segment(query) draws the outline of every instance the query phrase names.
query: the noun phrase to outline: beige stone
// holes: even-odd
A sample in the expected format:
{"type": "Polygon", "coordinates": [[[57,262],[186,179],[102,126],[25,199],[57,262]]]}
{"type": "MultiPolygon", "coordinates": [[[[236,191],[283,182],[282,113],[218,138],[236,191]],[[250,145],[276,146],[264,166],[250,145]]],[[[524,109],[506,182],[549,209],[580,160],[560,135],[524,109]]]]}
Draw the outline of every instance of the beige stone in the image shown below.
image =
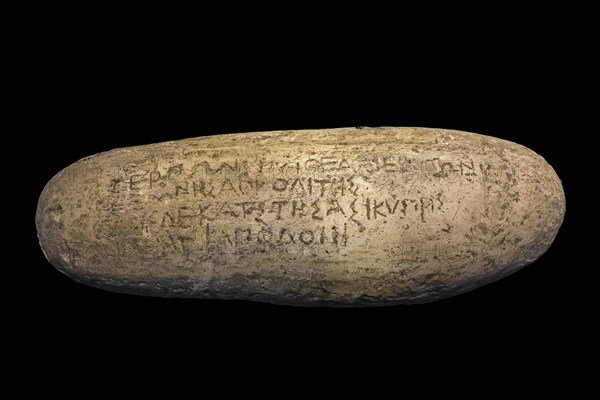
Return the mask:
{"type": "Polygon", "coordinates": [[[108,290],[146,295],[253,300],[292,305],[361,306],[423,303],[462,293],[506,276],[540,257],[550,246],[564,218],[565,199],[560,180],[543,158],[521,145],[488,136],[443,129],[387,128],[349,128],[220,135],[118,149],[88,157],[62,170],[47,184],[39,199],[36,220],[40,245],[53,266],[77,281],[108,290]]]}

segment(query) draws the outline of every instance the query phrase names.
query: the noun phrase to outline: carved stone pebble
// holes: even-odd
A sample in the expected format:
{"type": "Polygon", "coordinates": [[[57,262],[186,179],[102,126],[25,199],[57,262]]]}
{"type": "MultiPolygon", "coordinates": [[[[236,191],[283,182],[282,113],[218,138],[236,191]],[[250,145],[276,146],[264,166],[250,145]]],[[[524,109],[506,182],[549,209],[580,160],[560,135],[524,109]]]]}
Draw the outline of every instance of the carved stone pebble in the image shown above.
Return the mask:
{"type": "Polygon", "coordinates": [[[142,295],[251,300],[302,306],[371,306],[422,303],[456,295],[497,280],[538,259],[553,242],[565,214],[565,197],[559,177],[544,159],[524,146],[488,136],[444,129],[382,127],[378,128],[349,128],[219,135],[112,150],[82,159],[59,172],[45,187],[39,199],[36,222],[40,244],[48,260],[60,271],[79,282],[108,290],[142,295]]]}

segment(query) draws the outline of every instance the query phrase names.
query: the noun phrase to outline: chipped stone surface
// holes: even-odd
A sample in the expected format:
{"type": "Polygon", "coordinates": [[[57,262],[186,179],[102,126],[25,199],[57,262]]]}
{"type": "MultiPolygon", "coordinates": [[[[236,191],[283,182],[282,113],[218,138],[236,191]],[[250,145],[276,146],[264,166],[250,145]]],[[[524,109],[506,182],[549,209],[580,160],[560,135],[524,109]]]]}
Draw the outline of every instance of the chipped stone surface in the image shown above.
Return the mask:
{"type": "Polygon", "coordinates": [[[342,128],[221,135],[119,149],[84,158],[61,171],[47,184],[40,197],[36,217],[39,241],[49,261],[59,270],[79,282],[114,291],[146,295],[253,300],[296,305],[359,306],[423,303],[458,294],[504,277],[539,258],[551,244],[564,218],[565,198],[559,178],[543,158],[521,145],[487,136],[450,130],[419,128],[342,128]]]}

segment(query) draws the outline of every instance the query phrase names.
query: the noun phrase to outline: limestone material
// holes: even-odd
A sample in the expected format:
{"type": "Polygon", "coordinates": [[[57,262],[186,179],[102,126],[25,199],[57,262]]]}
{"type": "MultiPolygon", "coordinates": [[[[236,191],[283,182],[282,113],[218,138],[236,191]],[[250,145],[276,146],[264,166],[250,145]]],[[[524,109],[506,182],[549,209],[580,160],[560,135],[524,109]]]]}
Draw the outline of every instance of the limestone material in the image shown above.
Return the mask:
{"type": "Polygon", "coordinates": [[[565,197],[559,178],[543,158],[522,145],[487,136],[444,129],[383,127],[379,128],[349,128],[219,135],[119,149],[87,157],[67,167],[50,180],[40,196],[36,217],[39,242],[50,263],[76,281],[112,291],[146,295],[251,300],[303,306],[365,306],[424,303],[459,294],[501,278],[536,260],[549,248],[559,229],[565,212],[565,197]]]}

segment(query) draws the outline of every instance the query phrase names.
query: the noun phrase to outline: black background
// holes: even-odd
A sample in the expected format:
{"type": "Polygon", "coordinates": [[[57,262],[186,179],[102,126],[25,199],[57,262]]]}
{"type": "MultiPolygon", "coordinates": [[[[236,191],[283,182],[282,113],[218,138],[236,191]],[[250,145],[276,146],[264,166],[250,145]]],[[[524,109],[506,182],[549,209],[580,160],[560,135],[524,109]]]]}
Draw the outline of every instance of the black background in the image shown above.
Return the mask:
{"type": "MultiPolygon", "coordinates": [[[[109,336],[123,339],[124,329],[133,327],[159,341],[158,332],[221,343],[223,337],[236,337],[227,343],[252,348],[248,337],[261,336],[260,343],[282,340],[320,342],[335,348],[349,340],[350,349],[382,349],[379,344],[416,345],[451,348],[464,345],[465,341],[521,341],[542,350],[538,338],[566,328],[580,338],[589,334],[595,314],[590,248],[582,244],[577,223],[588,218],[575,190],[581,166],[567,158],[582,145],[577,138],[583,128],[574,124],[587,110],[572,106],[583,84],[575,72],[564,70],[553,62],[567,50],[551,40],[545,45],[513,47],[494,42],[457,48],[459,42],[429,43],[408,48],[404,42],[396,48],[374,48],[355,39],[327,44],[320,52],[296,42],[262,47],[260,39],[221,44],[206,39],[179,47],[176,41],[161,44],[158,35],[142,42],[113,40],[105,47],[101,35],[78,40],[69,35],[40,39],[33,60],[22,65],[26,78],[14,103],[22,107],[17,135],[29,149],[26,154],[36,165],[17,174],[18,202],[25,211],[17,213],[18,241],[26,246],[1,283],[7,309],[29,321],[52,321],[43,327],[70,325],[84,336],[97,330],[110,331],[109,336]],[[147,298],[111,293],[77,284],[55,270],[45,259],[36,240],[34,217],[38,196],[46,182],[62,168],[85,156],[119,147],[223,133],[339,127],[349,126],[417,126],[456,129],[494,136],[523,144],[543,156],[555,169],[563,182],[567,199],[567,215],[554,244],[538,261],[505,279],[460,296],[425,305],[357,309],[299,308],[240,301],[147,298]],[[453,332],[463,339],[452,343],[453,332]]],[[[18,145],[11,145],[4,151],[20,153],[18,145]]]]}

